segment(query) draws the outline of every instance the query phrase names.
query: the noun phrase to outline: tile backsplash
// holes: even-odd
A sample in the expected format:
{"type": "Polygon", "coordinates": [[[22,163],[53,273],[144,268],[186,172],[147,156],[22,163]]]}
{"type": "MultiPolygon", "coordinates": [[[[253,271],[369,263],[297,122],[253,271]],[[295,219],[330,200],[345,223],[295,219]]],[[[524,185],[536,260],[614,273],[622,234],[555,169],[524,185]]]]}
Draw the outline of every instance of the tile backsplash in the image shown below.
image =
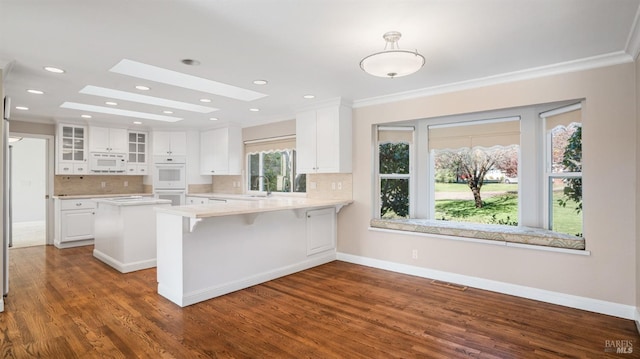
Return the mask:
{"type": "Polygon", "coordinates": [[[348,173],[333,173],[331,174],[307,174],[306,182],[307,190],[307,197],[317,199],[352,199],[352,174],[348,173]]]}
{"type": "Polygon", "coordinates": [[[123,194],[146,193],[151,193],[143,184],[143,176],[115,175],[107,175],[103,176],[97,175],[88,175],[84,176],[78,175],[56,175],[54,178],[54,195],[82,195],[105,194],[123,194]]]}

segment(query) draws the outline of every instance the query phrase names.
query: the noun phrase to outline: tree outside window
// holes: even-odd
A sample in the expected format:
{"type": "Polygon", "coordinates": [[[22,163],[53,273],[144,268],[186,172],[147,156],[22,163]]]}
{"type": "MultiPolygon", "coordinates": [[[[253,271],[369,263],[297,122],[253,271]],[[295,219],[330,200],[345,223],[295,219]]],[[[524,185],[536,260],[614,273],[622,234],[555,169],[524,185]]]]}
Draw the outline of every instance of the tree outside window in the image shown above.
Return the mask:
{"type": "Polygon", "coordinates": [[[256,153],[252,153],[248,155],[248,165],[249,179],[248,188],[250,191],[277,192],[306,192],[306,176],[303,174],[297,174],[295,170],[295,150],[279,150],[275,151],[263,151],[256,153]]]}

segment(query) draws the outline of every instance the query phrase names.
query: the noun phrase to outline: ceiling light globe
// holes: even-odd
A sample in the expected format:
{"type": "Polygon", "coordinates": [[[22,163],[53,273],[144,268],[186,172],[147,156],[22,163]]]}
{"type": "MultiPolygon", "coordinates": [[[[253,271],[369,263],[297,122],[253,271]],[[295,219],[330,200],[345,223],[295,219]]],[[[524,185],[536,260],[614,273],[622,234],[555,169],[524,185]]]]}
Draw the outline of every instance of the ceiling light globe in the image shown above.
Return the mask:
{"type": "Polygon", "coordinates": [[[392,78],[405,76],[415,73],[423,67],[425,63],[425,58],[417,52],[405,50],[389,50],[370,55],[364,58],[360,63],[362,70],[374,76],[392,78]]]}

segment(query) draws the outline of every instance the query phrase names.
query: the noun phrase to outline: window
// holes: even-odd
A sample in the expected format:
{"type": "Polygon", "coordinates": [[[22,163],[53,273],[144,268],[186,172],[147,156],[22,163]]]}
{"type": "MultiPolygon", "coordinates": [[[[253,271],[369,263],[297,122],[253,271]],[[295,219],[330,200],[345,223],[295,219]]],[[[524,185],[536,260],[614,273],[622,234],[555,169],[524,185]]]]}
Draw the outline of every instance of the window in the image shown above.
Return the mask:
{"type": "Polygon", "coordinates": [[[375,129],[375,181],[373,225],[384,226],[385,220],[390,220],[387,228],[409,228],[416,224],[435,227],[427,233],[441,233],[437,226],[473,237],[475,228],[495,235],[505,241],[584,249],[582,205],[582,139],[581,102],[575,101],[411,121],[409,126],[378,125],[375,129]],[[523,238],[534,232],[545,240],[532,242],[523,238]],[[531,227],[536,230],[506,229],[503,225],[531,227]],[[509,239],[509,232],[523,237],[509,239]],[[413,221],[391,221],[408,218],[413,221]]]}
{"type": "Polygon", "coordinates": [[[520,117],[490,119],[429,126],[428,137],[431,171],[435,174],[433,190],[435,219],[460,222],[518,225],[518,169],[520,126],[520,117]]]}
{"type": "Polygon", "coordinates": [[[288,193],[297,192],[306,192],[306,175],[297,173],[296,164],[295,137],[290,136],[271,140],[264,140],[250,141],[245,143],[245,153],[247,153],[247,187],[249,191],[272,192],[288,193]]]}
{"type": "Polygon", "coordinates": [[[378,177],[380,218],[409,218],[411,213],[410,197],[411,179],[411,155],[413,139],[413,127],[380,127],[378,130],[378,177]]]}
{"type": "Polygon", "coordinates": [[[544,122],[545,132],[545,147],[546,151],[544,181],[546,185],[547,197],[547,206],[546,227],[556,232],[569,234],[582,237],[582,137],[581,110],[579,104],[554,110],[540,115],[544,122]]]}

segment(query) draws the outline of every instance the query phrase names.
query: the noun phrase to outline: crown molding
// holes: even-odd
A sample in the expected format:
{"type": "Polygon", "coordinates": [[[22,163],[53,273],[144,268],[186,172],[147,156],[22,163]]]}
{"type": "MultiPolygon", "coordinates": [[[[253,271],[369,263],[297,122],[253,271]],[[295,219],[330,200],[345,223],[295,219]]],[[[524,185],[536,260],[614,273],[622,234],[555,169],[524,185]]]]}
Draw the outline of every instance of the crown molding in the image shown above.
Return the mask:
{"type": "Polygon", "coordinates": [[[640,7],[638,7],[627,41],[625,48],[625,52],[629,54],[635,61],[640,53],[640,7]]]}
{"type": "Polygon", "coordinates": [[[357,100],[353,101],[353,108],[363,107],[418,98],[476,88],[512,82],[537,78],[553,75],[580,71],[632,62],[634,61],[634,57],[625,51],[619,51],[602,55],[533,68],[469,80],[398,93],[387,95],[357,100]]]}

